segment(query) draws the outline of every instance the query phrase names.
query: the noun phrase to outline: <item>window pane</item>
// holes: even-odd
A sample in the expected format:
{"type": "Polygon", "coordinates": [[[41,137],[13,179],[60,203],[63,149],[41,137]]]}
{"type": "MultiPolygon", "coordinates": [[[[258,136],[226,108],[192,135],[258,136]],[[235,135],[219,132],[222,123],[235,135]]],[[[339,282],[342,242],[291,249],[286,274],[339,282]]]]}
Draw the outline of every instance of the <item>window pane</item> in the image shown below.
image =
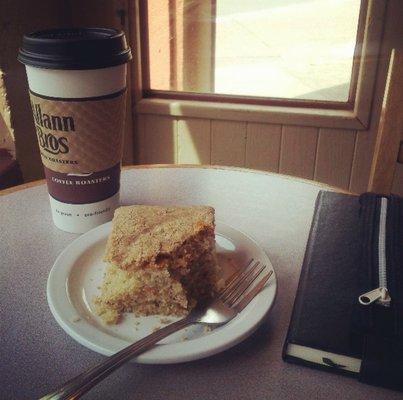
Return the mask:
{"type": "Polygon", "coordinates": [[[150,78],[150,89],[281,98],[338,101],[344,102],[348,100],[360,5],[360,0],[168,0],[148,0],[147,18],[150,78]]]}

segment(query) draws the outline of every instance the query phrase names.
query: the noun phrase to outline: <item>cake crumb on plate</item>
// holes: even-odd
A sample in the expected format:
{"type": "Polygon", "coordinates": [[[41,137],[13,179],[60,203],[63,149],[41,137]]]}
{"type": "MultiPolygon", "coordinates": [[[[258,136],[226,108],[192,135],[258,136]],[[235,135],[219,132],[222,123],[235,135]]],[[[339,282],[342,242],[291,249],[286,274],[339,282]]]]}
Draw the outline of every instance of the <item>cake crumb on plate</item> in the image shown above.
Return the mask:
{"type": "Polygon", "coordinates": [[[170,324],[174,322],[174,321],[168,318],[162,317],[163,318],[159,318],[161,319],[159,320],[161,324],[170,324]]]}

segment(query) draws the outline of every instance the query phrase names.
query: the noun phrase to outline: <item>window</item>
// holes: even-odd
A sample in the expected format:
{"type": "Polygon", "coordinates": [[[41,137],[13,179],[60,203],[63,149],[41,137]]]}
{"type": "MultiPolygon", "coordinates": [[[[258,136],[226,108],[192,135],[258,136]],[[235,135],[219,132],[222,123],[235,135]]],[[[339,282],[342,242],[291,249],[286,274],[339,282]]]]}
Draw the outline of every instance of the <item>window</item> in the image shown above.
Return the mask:
{"type": "Polygon", "coordinates": [[[143,88],[146,96],[206,100],[263,104],[280,104],[326,108],[353,109],[359,65],[358,50],[361,44],[365,13],[360,10],[361,0],[149,0],[141,2],[142,52],[147,62],[143,63],[143,88]]]}

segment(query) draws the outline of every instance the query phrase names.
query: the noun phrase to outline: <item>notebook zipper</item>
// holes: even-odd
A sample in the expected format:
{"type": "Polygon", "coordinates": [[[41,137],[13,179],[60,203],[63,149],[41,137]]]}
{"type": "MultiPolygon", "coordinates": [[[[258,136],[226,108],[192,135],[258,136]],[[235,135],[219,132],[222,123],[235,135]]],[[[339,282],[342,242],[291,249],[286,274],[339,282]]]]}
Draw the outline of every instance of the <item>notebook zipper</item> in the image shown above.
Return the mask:
{"type": "Polygon", "coordinates": [[[379,219],[378,244],[378,288],[372,290],[359,296],[359,303],[366,306],[375,302],[380,305],[387,307],[390,307],[391,298],[388,289],[387,274],[386,251],[386,228],[387,210],[388,202],[387,198],[383,197],[381,199],[379,219]]]}

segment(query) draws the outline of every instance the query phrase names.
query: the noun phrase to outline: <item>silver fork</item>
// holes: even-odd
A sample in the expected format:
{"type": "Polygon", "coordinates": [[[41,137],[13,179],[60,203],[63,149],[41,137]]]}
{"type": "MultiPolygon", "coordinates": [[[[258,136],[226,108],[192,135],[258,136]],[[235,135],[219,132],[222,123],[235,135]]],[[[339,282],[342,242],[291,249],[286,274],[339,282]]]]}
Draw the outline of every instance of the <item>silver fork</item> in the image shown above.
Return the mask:
{"type": "Polygon", "coordinates": [[[67,382],[59,389],[41,398],[41,400],[60,400],[77,399],[87,392],[94,386],[130,359],[140,354],[149,349],[155,344],[166,337],[192,324],[204,324],[216,326],[222,325],[233,319],[239,312],[243,310],[256,295],[264,286],[272,274],[272,270],[262,277],[252,289],[248,291],[266,267],[259,262],[252,259],[245,268],[234,273],[227,282],[225,287],[219,292],[217,297],[208,304],[200,308],[196,308],[186,317],[168,325],[132,344],[113,355],[109,357],[98,365],[79,375],[67,382]]]}

